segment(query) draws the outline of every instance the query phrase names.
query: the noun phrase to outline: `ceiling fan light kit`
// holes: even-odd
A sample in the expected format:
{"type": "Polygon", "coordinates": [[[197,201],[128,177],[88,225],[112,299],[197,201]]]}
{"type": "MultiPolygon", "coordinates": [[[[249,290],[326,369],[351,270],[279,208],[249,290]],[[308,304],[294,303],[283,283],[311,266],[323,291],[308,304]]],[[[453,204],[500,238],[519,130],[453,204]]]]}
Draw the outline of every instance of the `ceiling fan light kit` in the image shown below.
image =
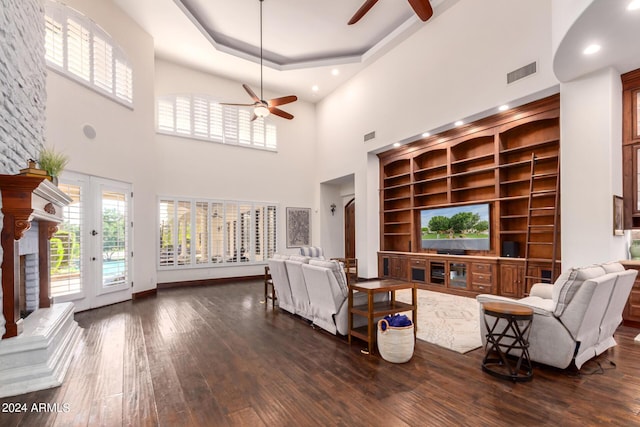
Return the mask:
{"type": "Polygon", "coordinates": [[[260,97],[258,97],[248,85],[244,84],[242,86],[252,99],[254,102],[251,104],[242,104],[222,103],[222,105],[245,106],[254,106],[252,119],[250,120],[252,121],[259,117],[262,118],[269,116],[271,114],[290,120],[294,118],[294,116],[287,112],[276,107],[297,101],[297,96],[292,95],[276,98],[266,101],[263,95],[263,36],[262,25],[263,21],[262,4],[264,0],[259,0],[260,6],[260,97]]]}

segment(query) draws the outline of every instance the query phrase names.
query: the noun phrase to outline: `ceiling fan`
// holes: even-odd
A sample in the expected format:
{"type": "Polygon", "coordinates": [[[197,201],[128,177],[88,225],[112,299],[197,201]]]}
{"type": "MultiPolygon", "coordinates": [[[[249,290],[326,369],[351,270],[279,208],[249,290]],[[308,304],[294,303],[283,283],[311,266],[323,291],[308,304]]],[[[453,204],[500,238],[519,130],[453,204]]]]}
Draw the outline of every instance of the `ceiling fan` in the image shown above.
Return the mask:
{"type": "Polygon", "coordinates": [[[254,102],[250,104],[244,104],[222,103],[222,105],[241,106],[253,106],[254,108],[251,120],[252,121],[259,117],[265,117],[271,114],[290,120],[294,118],[294,116],[287,112],[276,107],[290,103],[291,103],[297,100],[297,96],[291,95],[268,100],[264,100],[263,91],[263,61],[262,32],[262,4],[264,0],[259,0],[260,4],[260,97],[258,97],[252,89],[246,84],[242,85],[254,102]]]}
{"type": "MultiPolygon", "coordinates": [[[[411,6],[419,18],[423,21],[427,21],[433,14],[433,10],[429,0],[408,0],[411,6]]],[[[348,23],[348,25],[354,24],[360,20],[379,0],[366,0],[364,4],[361,6],[348,23]]]]}

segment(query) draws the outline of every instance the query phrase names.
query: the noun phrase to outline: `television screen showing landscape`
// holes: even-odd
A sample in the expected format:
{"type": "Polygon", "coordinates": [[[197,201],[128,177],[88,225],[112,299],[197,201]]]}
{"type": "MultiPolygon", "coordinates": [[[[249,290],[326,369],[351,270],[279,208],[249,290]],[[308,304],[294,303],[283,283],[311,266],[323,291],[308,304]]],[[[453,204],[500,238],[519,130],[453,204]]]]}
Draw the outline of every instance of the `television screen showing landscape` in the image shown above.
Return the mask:
{"type": "Polygon", "coordinates": [[[490,235],[489,204],[470,205],[421,210],[421,240],[423,249],[452,250],[490,250],[490,235]]]}

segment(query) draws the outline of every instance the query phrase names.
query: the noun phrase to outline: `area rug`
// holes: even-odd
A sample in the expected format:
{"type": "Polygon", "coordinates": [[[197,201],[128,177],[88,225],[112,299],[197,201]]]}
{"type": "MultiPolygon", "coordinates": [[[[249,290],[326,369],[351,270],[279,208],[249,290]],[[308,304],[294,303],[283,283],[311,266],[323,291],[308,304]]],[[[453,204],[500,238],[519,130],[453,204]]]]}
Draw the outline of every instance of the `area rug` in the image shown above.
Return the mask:
{"type": "MultiPolygon", "coordinates": [[[[460,353],[465,353],[478,348],[482,346],[480,330],[478,304],[476,299],[419,289],[417,293],[418,297],[417,322],[417,338],[460,353]]],[[[406,290],[396,291],[396,300],[409,303],[411,299],[411,290],[406,290]]]]}

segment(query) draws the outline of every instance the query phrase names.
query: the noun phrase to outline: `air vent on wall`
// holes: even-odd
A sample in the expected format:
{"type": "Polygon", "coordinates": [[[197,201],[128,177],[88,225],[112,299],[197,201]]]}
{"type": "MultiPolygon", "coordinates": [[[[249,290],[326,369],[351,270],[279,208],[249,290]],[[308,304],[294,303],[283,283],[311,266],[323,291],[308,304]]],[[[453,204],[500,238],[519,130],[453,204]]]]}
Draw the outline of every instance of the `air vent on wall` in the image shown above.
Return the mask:
{"type": "Polygon", "coordinates": [[[364,135],[364,142],[370,141],[371,140],[375,138],[375,131],[368,133],[364,135]]]}
{"type": "Polygon", "coordinates": [[[525,77],[533,74],[537,72],[537,62],[533,62],[511,72],[507,73],[507,83],[510,84],[516,81],[525,77]]]}

